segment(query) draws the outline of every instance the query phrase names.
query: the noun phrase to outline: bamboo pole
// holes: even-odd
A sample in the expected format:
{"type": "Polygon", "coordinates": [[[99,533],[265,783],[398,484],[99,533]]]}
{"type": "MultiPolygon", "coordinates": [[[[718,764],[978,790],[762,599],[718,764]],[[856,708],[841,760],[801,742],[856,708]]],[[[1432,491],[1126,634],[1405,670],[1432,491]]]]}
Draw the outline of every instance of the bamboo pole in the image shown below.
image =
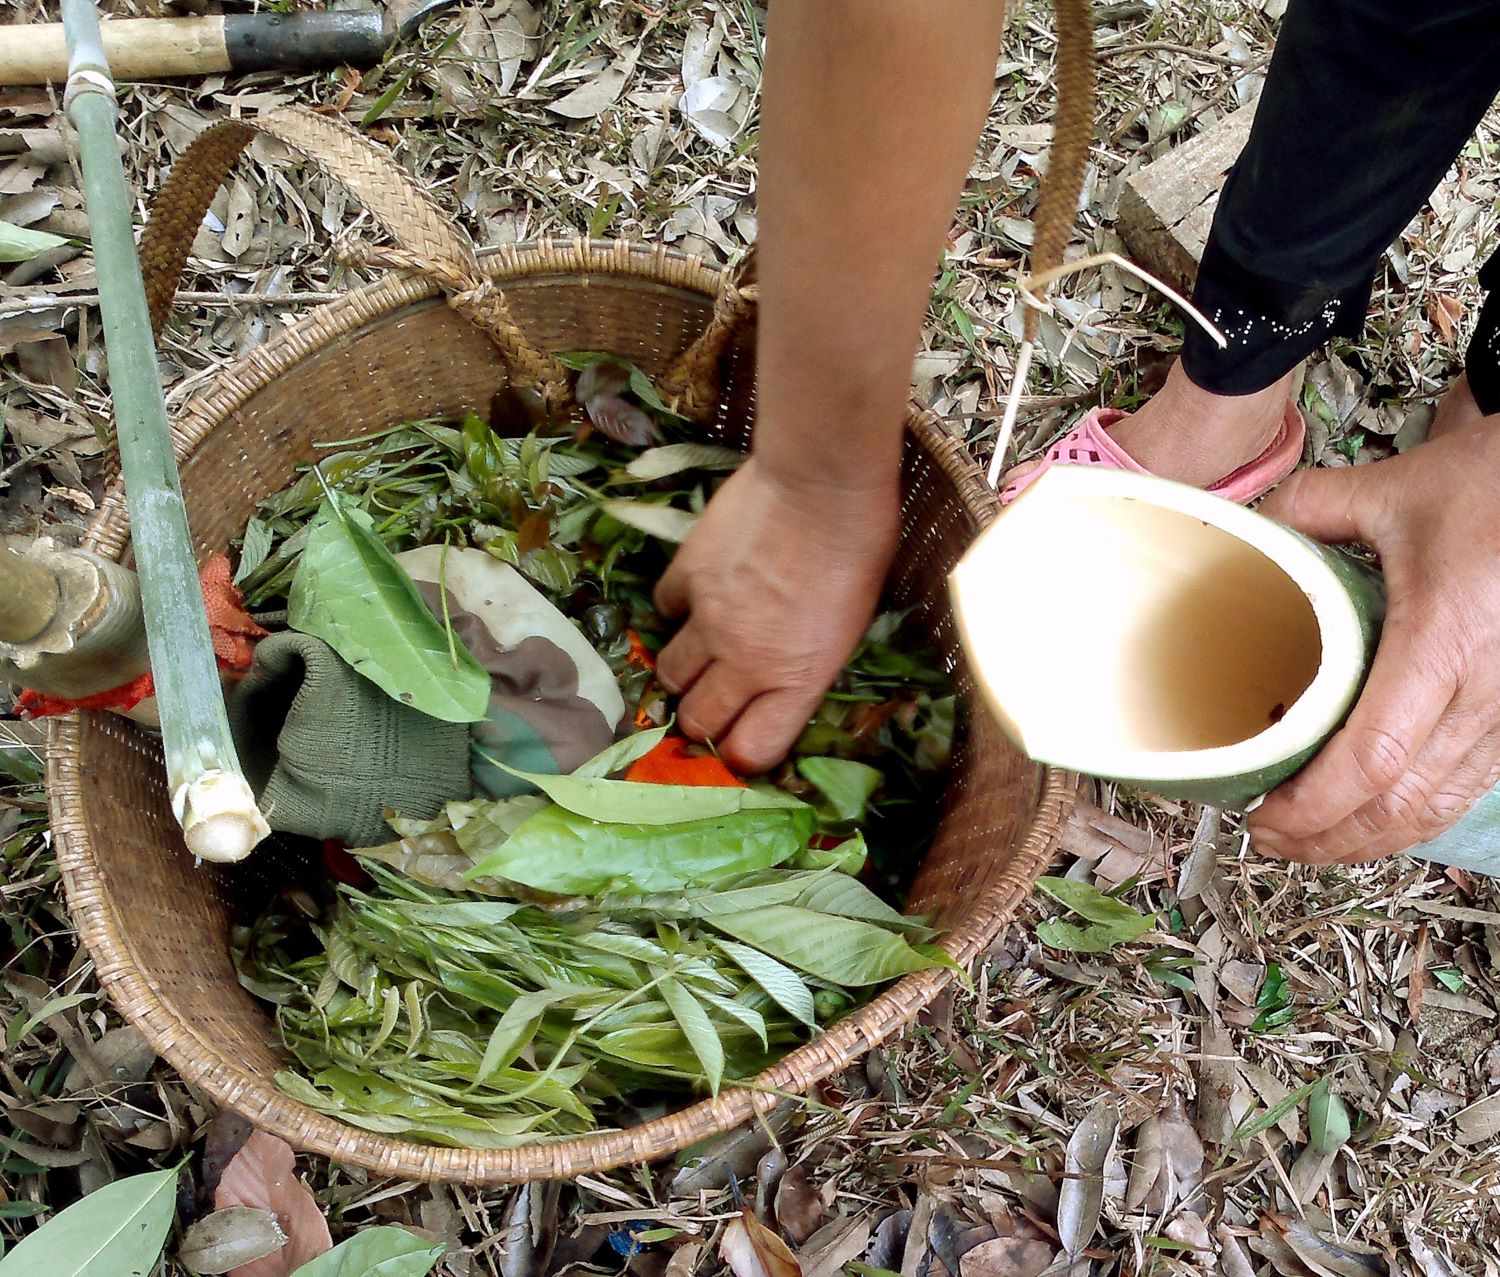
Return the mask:
{"type": "Polygon", "coordinates": [[[93,245],[118,438],[173,808],[191,852],[205,860],[242,860],[269,831],[240,767],[231,738],[171,442],[144,288],[132,229],[131,204],[118,152],[115,89],[103,51],[94,0],[63,0],[62,11],[70,58],[64,109],[77,132],[85,198],[93,245]]]}

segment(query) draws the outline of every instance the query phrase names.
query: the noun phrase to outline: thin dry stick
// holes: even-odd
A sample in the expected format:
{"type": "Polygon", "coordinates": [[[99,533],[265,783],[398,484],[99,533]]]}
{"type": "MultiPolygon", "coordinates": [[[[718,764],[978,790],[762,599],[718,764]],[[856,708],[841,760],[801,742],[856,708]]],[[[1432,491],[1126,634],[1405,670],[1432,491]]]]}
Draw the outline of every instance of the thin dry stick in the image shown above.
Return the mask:
{"type": "Polygon", "coordinates": [[[1141,43],[1099,46],[1096,56],[1100,59],[1150,52],[1168,52],[1195,60],[1215,63],[1244,70],[1247,64],[1228,54],[1221,54],[1169,41],[1150,41],[1141,43]]]}
{"type": "MultiPolygon", "coordinates": [[[[1224,336],[1188,299],[1143,269],[1116,253],[1107,252],[1093,255],[1023,278],[1018,284],[1018,290],[1024,304],[1037,313],[1050,312],[1054,309],[1050,303],[1039,298],[1035,292],[1066,276],[1091,267],[1112,264],[1136,276],[1172,301],[1205,330],[1221,349],[1228,345],[1224,336]]],[[[1004,460],[1008,452],[1025,382],[1033,356],[1033,342],[1024,340],[1019,351],[1004,415],[987,475],[991,488],[998,487],[1004,460]]]]}
{"type": "MultiPolygon", "coordinates": [[[[321,304],[341,299],[347,293],[330,291],[272,292],[255,292],[233,293],[200,291],[176,293],[176,303],[208,307],[225,307],[254,304],[287,305],[321,304]]],[[[95,307],[100,306],[100,293],[69,294],[45,293],[27,296],[0,304],[0,320],[37,312],[74,306],[95,307]]]]}

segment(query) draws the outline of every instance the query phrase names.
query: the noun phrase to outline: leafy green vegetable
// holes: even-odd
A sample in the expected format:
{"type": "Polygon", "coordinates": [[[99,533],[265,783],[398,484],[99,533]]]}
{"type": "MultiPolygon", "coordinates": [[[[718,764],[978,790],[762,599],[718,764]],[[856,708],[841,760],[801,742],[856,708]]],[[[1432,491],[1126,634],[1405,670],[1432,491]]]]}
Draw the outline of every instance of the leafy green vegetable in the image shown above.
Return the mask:
{"type": "Polygon", "coordinates": [[[671,724],[650,730],[637,732],[618,741],[571,772],[572,777],[591,777],[604,778],[625,769],[660,743],[668,734],[671,724]]]}
{"type": "MultiPolygon", "coordinates": [[[[453,802],[431,822],[386,813],[397,841],[358,852],[374,886],[345,887],[313,923],[288,895],[234,939],[243,984],[274,1006],[282,1037],[297,1065],[279,1084],[303,1103],[363,1129],[451,1147],[500,1148],[572,1135],[653,1111],[669,1096],[708,1091],[759,1072],[892,977],[952,961],[925,943],[933,934],[851,877],[857,873],[896,902],[935,826],[936,785],[953,747],[956,716],[951,677],[903,613],[878,616],[795,747],[794,761],[748,789],[643,785],[613,779],[669,734],[665,725],[624,738],[568,776],[527,776],[538,791],[500,802],[453,802]]],[[[252,606],[273,606],[301,578],[318,581],[325,539],[373,540],[392,552],[429,543],[477,546],[522,571],[583,630],[615,673],[634,724],[669,724],[672,707],[651,666],[671,634],[651,595],[680,538],[740,455],[685,440],[645,375],[609,354],[565,356],[575,369],[612,362],[608,382],[654,413],[667,445],[642,452],[599,434],[509,437],[480,420],[411,423],[329,446],[317,468],[261,503],[245,536],[239,577],[252,606]]],[[[444,678],[456,673],[442,625],[430,649],[444,678]]]]}
{"type": "Polygon", "coordinates": [[[446,1245],[427,1241],[407,1230],[390,1226],[381,1226],[361,1230],[348,1239],[297,1269],[291,1277],[423,1277],[431,1271],[446,1252],[446,1245]]]}
{"type": "Polygon", "coordinates": [[[523,772],[491,759],[501,770],[529,782],[565,810],[594,821],[644,825],[667,825],[712,819],[753,810],[804,810],[807,805],[783,791],[772,789],[651,784],[586,776],[523,772]]]}
{"type": "Polygon", "coordinates": [[[919,953],[899,935],[864,920],[822,914],[795,906],[775,905],[731,915],[716,915],[707,920],[711,927],[752,946],[788,965],[836,985],[854,987],[877,984],[908,973],[940,965],[936,959],[919,953]]]}
{"type": "Polygon", "coordinates": [[[661,398],[650,378],[636,365],[616,355],[603,352],[564,352],[556,355],[558,361],[571,370],[580,371],[601,363],[618,365],[628,371],[629,377],[629,389],[645,406],[660,414],[682,420],[680,416],[674,413],[661,398]]]}
{"type": "Polygon", "coordinates": [[[726,940],[719,940],[718,947],[761,987],[769,997],[785,1010],[810,1027],[816,1027],[816,1015],[812,992],[800,976],[789,967],[755,948],[726,940]]]}
{"type": "Polygon", "coordinates": [[[35,1230],[0,1260],[0,1277],[100,1277],[151,1272],[162,1250],[175,1213],[178,1171],[168,1170],[120,1179],[83,1197],[35,1230]]]}
{"type": "Polygon", "coordinates": [[[635,480],[647,482],[669,477],[687,470],[734,470],[746,460],[746,454],[736,450],[702,443],[675,443],[648,449],[642,452],[625,467],[625,474],[635,480]]]}
{"type": "Polygon", "coordinates": [[[702,1005],[687,989],[671,976],[662,976],[658,983],[658,988],[702,1067],[712,1093],[717,1094],[722,1082],[724,1067],[724,1049],[717,1032],[702,1005]]]}
{"type": "Polygon", "coordinates": [[[466,876],[495,878],[560,895],[600,893],[622,883],[650,893],[712,883],[729,875],[767,868],[791,858],[805,842],[805,828],[798,812],[785,810],[751,810],[673,824],[602,824],[556,806],[543,809],[480,859],[466,876]]]}
{"type": "Polygon", "coordinates": [[[619,522],[667,542],[679,543],[685,540],[696,524],[699,515],[665,504],[637,500],[611,499],[600,502],[600,510],[619,522]]]}
{"type": "Polygon", "coordinates": [[[797,771],[822,793],[836,823],[853,823],[863,820],[868,801],[884,782],[884,773],[879,769],[864,763],[832,757],[805,757],[797,761],[797,771]]]}
{"type": "Polygon", "coordinates": [[[473,722],[484,718],[490,699],[490,676],[461,644],[450,645],[450,636],[425,604],[415,586],[374,531],[371,517],[334,493],[325,502],[315,518],[290,590],[288,622],[292,628],[324,639],[347,662],[397,700],[434,717],[455,722],[473,722]]]}

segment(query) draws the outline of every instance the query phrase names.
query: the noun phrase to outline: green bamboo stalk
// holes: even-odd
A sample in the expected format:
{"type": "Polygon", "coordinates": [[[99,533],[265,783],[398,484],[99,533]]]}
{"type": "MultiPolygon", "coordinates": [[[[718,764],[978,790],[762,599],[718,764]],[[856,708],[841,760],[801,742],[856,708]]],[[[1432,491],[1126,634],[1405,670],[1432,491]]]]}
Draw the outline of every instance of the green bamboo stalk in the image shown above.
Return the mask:
{"type": "Polygon", "coordinates": [[[240,768],[228,723],[169,433],[150,320],[132,228],[131,204],[118,152],[115,89],[103,50],[94,0],[63,0],[62,15],[71,59],[64,106],[77,133],[121,458],[173,807],[191,852],[205,860],[242,860],[269,831],[240,768]]]}

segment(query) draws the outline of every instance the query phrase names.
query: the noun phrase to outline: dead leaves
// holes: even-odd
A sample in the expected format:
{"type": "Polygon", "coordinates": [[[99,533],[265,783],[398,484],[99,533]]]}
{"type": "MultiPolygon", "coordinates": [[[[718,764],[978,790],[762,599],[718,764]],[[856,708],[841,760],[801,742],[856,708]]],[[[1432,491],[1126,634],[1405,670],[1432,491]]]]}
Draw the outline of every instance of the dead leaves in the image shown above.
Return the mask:
{"type": "Polygon", "coordinates": [[[1014,1236],[1000,1237],[981,1243],[965,1253],[960,1260],[960,1277],[1037,1277],[1052,1264],[1054,1249],[1051,1243],[1041,1240],[1014,1236]]]}
{"type": "Polygon", "coordinates": [[[1185,1111],[1181,1097],[1174,1093],[1166,1108],[1143,1123],[1138,1133],[1136,1150],[1125,1197],[1125,1208],[1131,1211],[1143,1210],[1154,1216],[1164,1216],[1180,1202],[1190,1198],[1200,1183],[1205,1157],[1201,1140],[1185,1111]]]}
{"type": "Polygon", "coordinates": [[[1071,1257],[1076,1257],[1088,1246],[1098,1228],[1104,1197],[1104,1170],[1115,1149],[1119,1125],[1119,1112],[1113,1103],[1102,1102],[1092,1108],[1068,1141],[1064,1166],[1065,1177],[1059,1192],[1057,1229],[1064,1248],[1071,1257]]]}
{"type": "Polygon", "coordinates": [[[603,61],[604,65],[579,87],[548,103],[546,108],[556,114],[575,120],[593,119],[618,101],[634,69],[640,53],[640,45],[635,45],[619,60],[593,60],[586,66],[591,69],[603,61]]]}
{"type": "Polygon", "coordinates": [[[198,1277],[244,1271],[252,1263],[283,1249],[288,1241],[276,1214],[268,1210],[236,1206],[215,1211],[199,1220],[187,1229],[178,1251],[178,1260],[188,1271],[198,1277]]]}
{"type": "Polygon", "coordinates": [[[1456,331],[1463,314],[1463,303],[1458,297],[1438,293],[1429,300],[1427,308],[1428,318],[1439,333],[1443,342],[1451,346],[1455,344],[1456,331]]]}
{"type": "Polygon", "coordinates": [[[332,1238],[321,1208],[296,1173],[294,1153],[286,1142],[262,1131],[253,1132],[224,1167],[213,1196],[217,1212],[229,1207],[246,1207],[271,1213],[287,1240],[284,1245],[233,1269],[233,1277],[290,1277],[298,1268],[331,1248],[332,1238]]]}
{"type": "Polygon", "coordinates": [[[821,1197],[813,1186],[805,1169],[799,1164],[788,1168],[781,1177],[774,1199],[775,1218],[782,1230],[798,1245],[805,1243],[817,1230],[822,1220],[825,1208],[821,1197]]]}
{"type": "Polygon", "coordinates": [[[736,1277],[803,1277],[801,1266],[785,1241],[754,1216],[753,1211],[747,1207],[727,1225],[719,1245],[719,1256],[736,1277]]]}

